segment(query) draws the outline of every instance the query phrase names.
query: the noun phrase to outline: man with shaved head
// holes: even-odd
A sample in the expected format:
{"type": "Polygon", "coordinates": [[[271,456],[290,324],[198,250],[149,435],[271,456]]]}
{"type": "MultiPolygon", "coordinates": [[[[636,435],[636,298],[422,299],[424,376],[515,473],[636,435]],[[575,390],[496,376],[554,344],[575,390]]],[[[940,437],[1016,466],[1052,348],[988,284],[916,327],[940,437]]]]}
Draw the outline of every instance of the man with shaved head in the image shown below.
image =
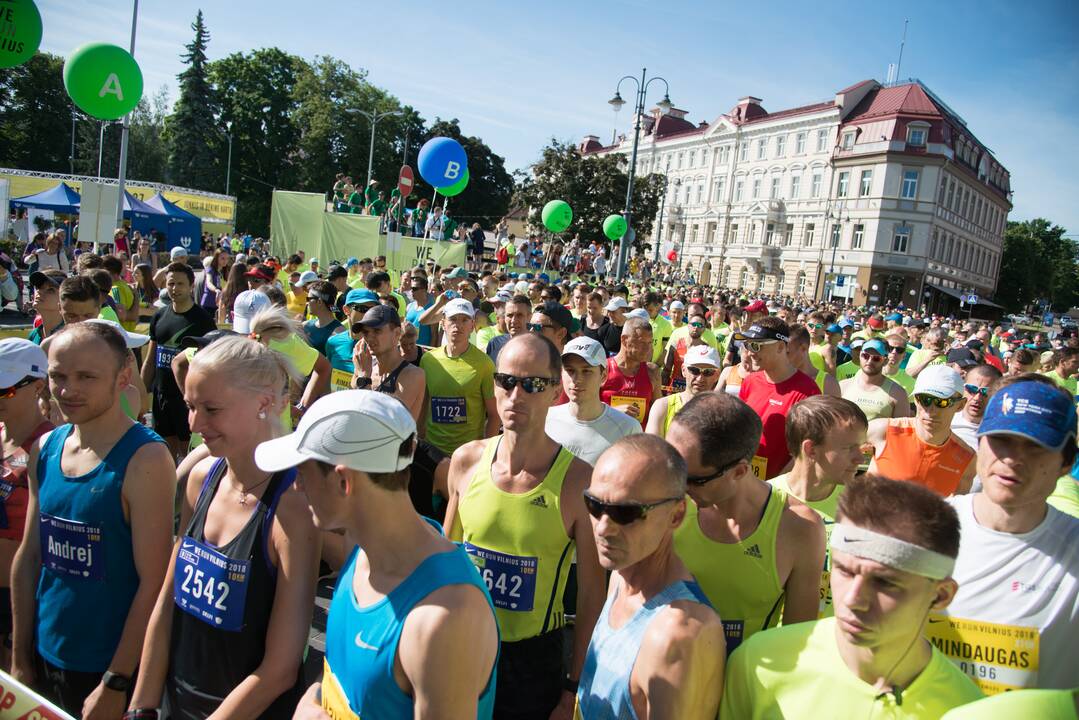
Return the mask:
{"type": "Polygon", "coordinates": [[[547,412],[561,392],[562,357],[552,341],[538,333],[528,333],[512,338],[499,353],[494,380],[495,403],[503,434],[465,444],[453,453],[448,478],[449,494],[445,523],[451,539],[462,542],[487,584],[495,606],[501,637],[495,717],[546,720],[571,716],[585,651],[603,601],[604,573],[600,567],[583,497],[592,468],[546,434],[547,412]],[[563,626],[567,624],[563,597],[575,549],[578,587],[574,641],[569,668],[563,669],[563,626]]]}
{"type": "Polygon", "coordinates": [[[725,654],[722,623],[696,581],[674,551],[674,532],[685,516],[686,462],[670,444],[654,435],[639,434],[620,439],[600,456],[584,496],[601,567],[612,573],[607,599],[589,644],[578,693],[578,704],[583,718],[661,717],[715,719],[722,691],[725,654]]]}

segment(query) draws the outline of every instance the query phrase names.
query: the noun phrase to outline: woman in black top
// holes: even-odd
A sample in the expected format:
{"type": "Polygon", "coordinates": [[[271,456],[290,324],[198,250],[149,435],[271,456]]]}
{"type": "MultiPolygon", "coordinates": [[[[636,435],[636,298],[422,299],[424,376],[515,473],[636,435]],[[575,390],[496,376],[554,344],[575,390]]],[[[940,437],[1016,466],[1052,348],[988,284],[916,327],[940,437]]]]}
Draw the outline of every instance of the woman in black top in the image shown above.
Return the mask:
{"type": "MultiPolygon", "coordinates": [[[[182,535],[176,544],[173,559],[146,634],[131,709],[163,708],[172,719],[205,718],[214,713],[224,716],[290,718],[303,689],[302,662],[312,615],[321,542],[303,494],[289,491],[296,473],[266,474],[254,466],[254,448],[260,443],[281,433],[279,418],[287,402],[283,391],[293,370],[283,356],[255,341],[239,336],[221,338],[194,356],[183,387],[193,430],[201,433],[211,456],[198,463],[188,476],[181,513],[182,535]]],[[[258,332],[258,316],[251,329],[258,332]]]]}

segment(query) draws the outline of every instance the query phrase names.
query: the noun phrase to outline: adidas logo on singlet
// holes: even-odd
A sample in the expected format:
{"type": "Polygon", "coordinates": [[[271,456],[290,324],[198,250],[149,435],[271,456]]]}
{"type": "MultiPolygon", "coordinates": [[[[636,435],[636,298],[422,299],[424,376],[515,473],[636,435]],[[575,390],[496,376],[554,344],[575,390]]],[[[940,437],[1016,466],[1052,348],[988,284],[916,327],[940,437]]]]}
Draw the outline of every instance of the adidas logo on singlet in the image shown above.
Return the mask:
{"type": "Polygon", "coordinates": [[[548,506],[545,496],[541,495],[530,501],[530,505],[539,507],[543,508],[547,508],[548,506]]]}
{"type": "Polygon", "coordinates": [[[758,545],[754,544],[748,548],[744,551],[744,555],[745,555],[759,559],[763,558],[758,545]]]}

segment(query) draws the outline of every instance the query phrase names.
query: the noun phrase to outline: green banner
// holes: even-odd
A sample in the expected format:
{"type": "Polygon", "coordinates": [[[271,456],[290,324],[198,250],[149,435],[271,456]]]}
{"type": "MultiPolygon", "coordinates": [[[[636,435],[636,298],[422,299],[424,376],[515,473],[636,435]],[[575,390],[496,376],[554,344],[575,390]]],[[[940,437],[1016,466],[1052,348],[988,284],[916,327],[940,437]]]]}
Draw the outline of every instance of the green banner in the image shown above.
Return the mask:
{"type": "Polygon", "coordinates": [[[464,266],[466,259],[466,244],[443,241],[425,240],[419,238],[407,237],[394,234],[383,238],[385,245],[388,266],[395,271],[400,272],[425,263],[431,259],[438,265],[444,267],[451,265],[464,266]]]}

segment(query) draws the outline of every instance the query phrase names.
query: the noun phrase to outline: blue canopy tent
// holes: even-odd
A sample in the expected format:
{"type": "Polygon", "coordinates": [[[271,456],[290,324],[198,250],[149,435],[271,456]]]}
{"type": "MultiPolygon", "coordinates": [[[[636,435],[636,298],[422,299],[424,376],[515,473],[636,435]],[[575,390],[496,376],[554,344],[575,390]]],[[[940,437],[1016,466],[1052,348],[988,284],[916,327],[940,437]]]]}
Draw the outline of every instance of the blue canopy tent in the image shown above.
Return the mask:
{"type": "MultiPolygon", "coordinates": [[[[201,249],[201,218],[183,209],[166,199],[160,192],[145,202],[145,204],[167,215],[167,229],[165,233],[167,240],[167,250],[179,246],[186,248],[192,254],[198,253],[201,249]]],[[[155,243],[155,250],[162,250],[166,248],[158,247],[155,243]]],[[[159,238],[155,235],[155,241],[159,238]]]]}
{"type": "Polygon", "coordinates": [[[12,208],[30,208],[50,210],[56,213],[71,215],[78,214],[79,210],[80,197],[79,193],[65,183],[62,182],[52,188],[32,195],[11,199],[10,204],[12,208]]]}
{"type": "Polygon", "coordinates": [[[156,233],[167,231],[167,214],[162,211],[135,197],[125,190],[123,217],[130,220],[130,227],[132,232],[137,231],[144,236],[151,237],[156,237],[156,233]]]}

